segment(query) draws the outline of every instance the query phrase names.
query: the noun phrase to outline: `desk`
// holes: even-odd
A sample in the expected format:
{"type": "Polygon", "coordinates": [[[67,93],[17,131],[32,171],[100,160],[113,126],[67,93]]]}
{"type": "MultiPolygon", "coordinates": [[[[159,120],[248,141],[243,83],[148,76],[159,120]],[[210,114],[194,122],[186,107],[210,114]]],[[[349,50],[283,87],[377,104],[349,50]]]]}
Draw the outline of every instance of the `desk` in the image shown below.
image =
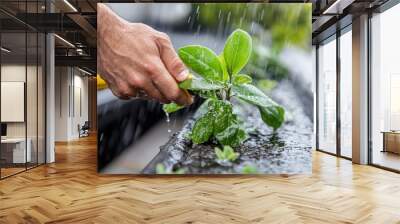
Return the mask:
{"type": "Polygon", "coordinates": [[[6,159],[6,163],[22,163],[31,162],[31,145],[32,143],[30,138],[24,139],[26,138],[4,138],[6,139],[1,139],[2,155],[1,153],[2,159],[6,159]],[[26,142],[28,143],[25,152],[25,148],[26,142]]]}
{"type": "Polygon", "coordinates": [[[400,131],[385,131],[380,133],[383,133],[383,152],[391,152],[393,153],[400,154],[400,131]]]}

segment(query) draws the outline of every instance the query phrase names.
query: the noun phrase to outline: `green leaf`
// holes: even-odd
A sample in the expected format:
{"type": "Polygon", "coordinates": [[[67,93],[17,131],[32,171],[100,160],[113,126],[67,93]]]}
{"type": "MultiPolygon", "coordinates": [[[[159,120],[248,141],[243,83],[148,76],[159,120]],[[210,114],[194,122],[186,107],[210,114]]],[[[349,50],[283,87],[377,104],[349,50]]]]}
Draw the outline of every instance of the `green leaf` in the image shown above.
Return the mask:
{"type": "Polygon", "coordinates": [[[231,161],[235,161],[239,156],[239,153],[236,153],[233,149],[232,147],[228,146],[224,146],[224,152],[227,159],[227,160],[231,161]]]}
{"type": "Polygon", "coordinates": [[[284,115],[284,109],[258,89],[254,86],[249,84],[242,84],[244,85],[236,86],[232,87],[234,95],[243,100],[254,105],[258,106],[261,114],[262,120],[268,125],[276,129],[280,127],[283,124],[285,116],[284,115]]]}
{"type": "Polygon", "coordinates": [[[273,80],[266,79],[262,79],[257,82],[257,86],[262,90],[266,91],[270,91],[276,87],[277,83],[277,81],[273,80]]]}
{"type": "Polygon", "coordinates": [[[226,64],[223,53],[218,56],[218,57],[220,61],[223,73],[223,80],[225,83],[229,81],[229,73],[228,73],[226,64]]]}
{"type": "Polygon", "coordinates": [[[216,146],[214,150],[215,152],[215,153],[218,159],[223,160],[224,156],[224,154],[221,150],[221,149],[217,147],[216,146]]]}
{"type": "Polygon", "coordinates": [[[217,91],[209,90],[211,91],[203,90],[202,91],[198,91],[197,94],[201,97],[207,99],[216,99],[214,100],[218,99],[216,92],[217,91]]]}
{"type": "Polygon", "coordinates": [[[234,161],[239,157],[239,153],[238,153],[232,152],[234,153],[229,154],[227,158],[229,161],[234,161]]]}
{"type": "Polygon", "coordinates": [[[213,130],[214,135],[224,130],[229,126],[232,119],[232,104],[227,101],[217,100],[211,100],[208,105],[209,116],[213,117],[214,121],[213,130]]]}
{"type": "Polygon", "coordinates": [[[211,50],[205,47],[197,45],[190,45],[179,49],[178,53],[183,62],[192,70],[204,78],[211,81],[218,81],[223,82],[223,72],[220,61],[217,55],[211,50]]]}
{"type": "Polygon", "coordinates": [[[245,174],[257,174],[258,172],[258,171],[257,167],[256,167],[252,165],[245,165],[242,169],[242,173],[245,174]]]}
{"type": "Polygon", "coordinates": [[[213,99],[208,99],[204,101],[197,110],[196,114],[194,115],[197,117],[202,117],[206,114],[208,113],[208,106],[209,102],[213,99]]]}
{"type": "Polygon", "coordinates": [[[249,34],[243,30],[237,29],[229,36],[225,44],[223,52],[228,71],[230,75],[238,74],[241,70],[247,63],[250,57],[252,49],[252,40],[249,34]]]}
{"type": "Polygon", "coordinates": [[[175,171],[171,170],[167,170],[162,163],[158,163],[156,166],[156,174],[185,174],[185,170],[182,168],[179,169],[175,171]]]}
{"type": "Polygon", "coordinates": [[[186,106],[182,106],[175,103],[171,103],[169,104],[164,104],[163,106],[163,110],[167,113],[172,113],[181,109],[185,107],[186,106]]]}
{"type": "Polygon", "coordinates": [[[213,134],[213,130],[212,126],[213,124],[213,120],[207,113],[206,115],[198,119],[194,125],[191,136],[192,141],[196,144],[200,144],[208,141],[212,135],[213,134]],[[210,127],[211,125],[211,129],[210,127]]]}
{"type": "Polygon", "coordinates": [[[178,84],[181,89],[185,89],[197,91],[195,90],[216,90],[224,88],[223,85],[217,83],[213,83],[202,78],[193,76],[193,77],[190,78],[183,81],[178,84]]]}
{"type": "Polygon", "coordinates": [[[220,148],[216,147],[214,150],[218,160],[225,161],[229,161],[233,162],[234,161],[239,157],[239,153],[237,153],[231,148],[233,147],[228,146],[224,146],[223,148],[223,152],[220,148]]]}
{"type": "Polygon", "coordinates": [[[261,115],[262,120],[268,125],[276,129],[280,127],[284,121],[285,115],[285,111],[282,107],[278,106],[270,106],[266,107],[258,107],[261,115]]]}
{"type": "Polygon", "coordinates": [[[165,174],[167,173],[165,168],[163,164],[162,163],[158,163],[156,166],[156,174],[165,174]]]}
{"type": "Polygon", "coordinates": [[[238,85],[251,83],[252,82],[252,78],[250,76],[243,74],[238,74],[233,76],[233,84],[238,85]]]}
{"type": "Polygon", "coordinates": [[[237,146],[241,144],[243,142],[248,138],[248,135],[244,129],[240,127],[241,126],[235,123],[232,123],[232,124],[225,129],[225,130],[219,133],[215,136],[219,143],[224,145],[237,146]]]}
{"type": "Polygon", "coordinates": [[[262,107],[274,105],[279,105],[267,96],[260,90],[256,87],[250,84],[244,84],[239,86],[235,85],[232,87],[233,93],[233,94],[241,99],[254,105],[260,106],[262,107]]]}

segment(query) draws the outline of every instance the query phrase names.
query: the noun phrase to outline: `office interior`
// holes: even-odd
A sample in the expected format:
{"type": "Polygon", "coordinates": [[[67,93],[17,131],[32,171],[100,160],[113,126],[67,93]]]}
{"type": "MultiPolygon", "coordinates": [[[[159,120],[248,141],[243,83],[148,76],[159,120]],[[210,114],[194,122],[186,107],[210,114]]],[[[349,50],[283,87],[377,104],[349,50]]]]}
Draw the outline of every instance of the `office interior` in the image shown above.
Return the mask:
{"type": "Polygon", "coordinates": [[[220,177],[190,176],[186,177],[102,176],[97,173],[96,120],[96,2],[121,2],[123,1],[59,0],[0,0],[0,82],[1,138],[0,153],[0,223],[57,223],[61,222],[78,223],[85,222],[94,223],[217,223],[399,223],[400,193],[399,115],[400,71],[397,53],[400,49],[400,32],[398,28],[400,9],[399,0],[334,0],[290,1],[311,3],[313,8],[312,25],[313,66],[314,70],[314,130],[313,173],[309,175],[240,176],[220,177]],[[89,137],[79,138],[81,127],[89,120],[89,137]]]}
{"type": "Polygon", "coordinates": [[[96,129],[95,109],[96,95],[95,58],[87,63],[76,63],[76,57],[84,57],[89,58],[90,47],[82,45],[79,34],[72,31],[61,33],[61,30],[68,30],[68,28],[61,28],[50,24],[43,25],[47,19],[39,17],[51,11],[59,11],[64,9],[57,6],[64,4],[57,1],[6,1],[0,2],[0,39],[1,51],[0,62],[1,70],[0,77],[1,103],[0,107],[1,115],[0,174],[1,179],[17,174],[38,166],[55,161],[55,143],[73,141],[88,135],[96,129]],[[71,36],[76,39],[66,40],[67,36],[71,36]]]}
{"type": "MultiPolygon", "coordinates": [[[[1,91],[2,177],[23,171],[44,163],[54,162],[54,143],[79,139],[81,127],[88,127],[93,133],[96,129],[96,14],[96,3],[101,1],[38,1],[6,0],[1,2],[1,91]]],[[[400,19],[400,6],[396,1],[313,1],[313,37],[315,82],[314,99],[315,149],[320,151],[361,164],[369,165],[400,172],[400,103],[397,99],[400,92],[400,71],[396,55],[400,47],[397,41],[400,37],[400,33],[393,28],[400,19]]]]}
{"type": "Polygon", "coordinates": [[[338,2],[332,9],[340,9],[342,12],[340,16],[330,15],[329,11],[323,16],[315,19],[313,26],[313,42],[315,54],[316,94],[315,114],[316,128],[316,149],[357,163],[375,166],[396,172],[400,172],[400,103],[398,99],[400,95],[400,69],[396,54],[400,48],[399,41],[400,33],[395,27],[400,18],[400,5],[394,1],[383,1],[363,3],[355,1],[351,3],[338,2]],[[329,20],[325,24],[323,20],[329,20]]]}

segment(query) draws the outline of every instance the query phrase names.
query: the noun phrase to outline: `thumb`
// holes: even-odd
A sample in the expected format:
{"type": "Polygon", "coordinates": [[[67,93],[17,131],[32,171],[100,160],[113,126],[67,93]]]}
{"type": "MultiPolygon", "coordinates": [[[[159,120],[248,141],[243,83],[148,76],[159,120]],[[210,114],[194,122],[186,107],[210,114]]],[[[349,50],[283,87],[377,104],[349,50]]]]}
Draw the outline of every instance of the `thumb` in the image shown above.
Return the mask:
{"type": "Polygon", "coordinates": [[[165,37],[163,41],[159,41],[161,42],[160,50],[161,58],[164,64],[169,72],[176,80],[176,81],[181,82],[187,79],[189,72],[182,61],[180,59],[175,51],[169,38],[165,34],[166,38],[165,37]]]}

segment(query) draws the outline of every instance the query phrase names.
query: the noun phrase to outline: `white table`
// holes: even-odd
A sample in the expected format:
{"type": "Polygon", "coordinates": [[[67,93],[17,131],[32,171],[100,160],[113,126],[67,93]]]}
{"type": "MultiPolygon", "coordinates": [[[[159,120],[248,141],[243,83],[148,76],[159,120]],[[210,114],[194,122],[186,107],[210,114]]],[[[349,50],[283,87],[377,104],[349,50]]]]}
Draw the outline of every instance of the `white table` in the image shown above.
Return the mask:
{"type": "Polygon", "coordinates": [[[13,151],[13,163],[20,163],[31,162],[31,147],[32,143],[30,138],[27,138],[25,142],[25,138],[4,138],[6,139],[1,139],[1,144],[4,145],[12,145],[14,146],[13,151]],[[26,142],[28,143],[25,152],[25,148],[26,142]]]}

